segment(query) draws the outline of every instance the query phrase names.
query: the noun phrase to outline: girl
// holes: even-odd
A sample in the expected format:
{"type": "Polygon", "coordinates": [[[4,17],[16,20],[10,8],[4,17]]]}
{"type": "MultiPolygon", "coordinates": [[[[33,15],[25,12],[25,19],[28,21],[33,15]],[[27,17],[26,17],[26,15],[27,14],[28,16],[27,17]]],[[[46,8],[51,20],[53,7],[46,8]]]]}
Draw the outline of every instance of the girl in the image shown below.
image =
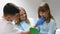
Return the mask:
{"type": "Polygon", "coordinates": [[[30,34],[29,29],[31,26],[35,24],[34,20],[30,18],[28,20],[26,12],[24,8],[20,7],[20,10],[19,15],[17,14],[15,21],[15,25],[16,27],[20,32],[20,34],[30,34]],[[19,17],[17,17],[18,15],[19,17]]]}

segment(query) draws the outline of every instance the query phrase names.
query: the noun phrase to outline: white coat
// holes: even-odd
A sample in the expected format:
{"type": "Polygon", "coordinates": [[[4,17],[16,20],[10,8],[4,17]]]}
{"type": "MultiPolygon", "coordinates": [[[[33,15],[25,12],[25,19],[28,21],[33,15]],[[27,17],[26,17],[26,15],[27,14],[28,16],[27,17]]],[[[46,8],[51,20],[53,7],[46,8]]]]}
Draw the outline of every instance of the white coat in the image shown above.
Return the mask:
{"type": "Polygon", "coordinates": [[[1,19],[0,20],[0,34],[20,34],[20,32],[16,29],[14,27],[12,23],[10,22],[12,21],[7,21],[7,20],[3,18],[1,19]]]}

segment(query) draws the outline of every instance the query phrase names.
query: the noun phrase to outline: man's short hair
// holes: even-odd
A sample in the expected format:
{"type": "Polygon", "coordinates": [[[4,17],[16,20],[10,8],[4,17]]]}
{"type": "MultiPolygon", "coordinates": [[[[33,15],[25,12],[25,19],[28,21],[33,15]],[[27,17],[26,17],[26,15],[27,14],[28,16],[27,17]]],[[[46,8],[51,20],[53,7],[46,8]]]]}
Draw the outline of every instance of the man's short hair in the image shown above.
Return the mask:
{"type": "Polygon", "coordinates": [[[3,10],[3,14],[6,15],[16,15],[14,14],[19,13],[19,8],[15,5],[11,3],[7,3],[4,7],[3,10]]]}

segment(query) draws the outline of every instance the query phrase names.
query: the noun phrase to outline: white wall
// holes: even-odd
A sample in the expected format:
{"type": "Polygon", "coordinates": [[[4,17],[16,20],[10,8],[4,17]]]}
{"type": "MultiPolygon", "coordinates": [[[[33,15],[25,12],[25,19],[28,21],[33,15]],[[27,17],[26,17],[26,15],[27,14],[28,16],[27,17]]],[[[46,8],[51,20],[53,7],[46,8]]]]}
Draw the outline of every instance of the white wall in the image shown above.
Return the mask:
{"type": "Polygon", "coordinates": [[[24,7],[26,10],[28,17],[34,18],[36,21],[37,15],[37,9],[40,4],[43,0],[0,0],[0,16],[4,15],[3,14],[3,8],[5,4],[10,2],[15,4],[20,7],[24,7]]]}
{"type": "Polygon", "coordinates": [[[55,19],[56,20],[57,28],[60,28],[60,0],[44,0],[45,3],[46,1],[49,5],[51,10],[51,12],[55,19]]]}
{"type": "Polygon", "coordinates": [[[12,0],[0,0],[0,19],[3,15],[3,8],[6,3],[11,3],[9,2],[16,4],[17,4],[19,3],[15,0],[16,1],[12,0]]]}

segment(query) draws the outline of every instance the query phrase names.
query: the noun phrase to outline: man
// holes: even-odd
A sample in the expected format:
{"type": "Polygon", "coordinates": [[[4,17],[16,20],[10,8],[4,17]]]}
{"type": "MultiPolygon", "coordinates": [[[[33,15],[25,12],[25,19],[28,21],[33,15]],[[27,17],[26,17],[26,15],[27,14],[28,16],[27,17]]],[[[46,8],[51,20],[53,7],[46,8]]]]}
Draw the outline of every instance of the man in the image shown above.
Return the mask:
{"type": "Polygon", "coordinates": [[[0,34],[20,34],[20,32],[18,32],[18,30],[14,28],[13,23],[12,25],[12,20],[14,20],[16,14],[19,13],[19,8],[13,4],[12,3],[8,3],[4,6],[3,11],[3,16],[1,20],[0,18],[0,34]]]}

